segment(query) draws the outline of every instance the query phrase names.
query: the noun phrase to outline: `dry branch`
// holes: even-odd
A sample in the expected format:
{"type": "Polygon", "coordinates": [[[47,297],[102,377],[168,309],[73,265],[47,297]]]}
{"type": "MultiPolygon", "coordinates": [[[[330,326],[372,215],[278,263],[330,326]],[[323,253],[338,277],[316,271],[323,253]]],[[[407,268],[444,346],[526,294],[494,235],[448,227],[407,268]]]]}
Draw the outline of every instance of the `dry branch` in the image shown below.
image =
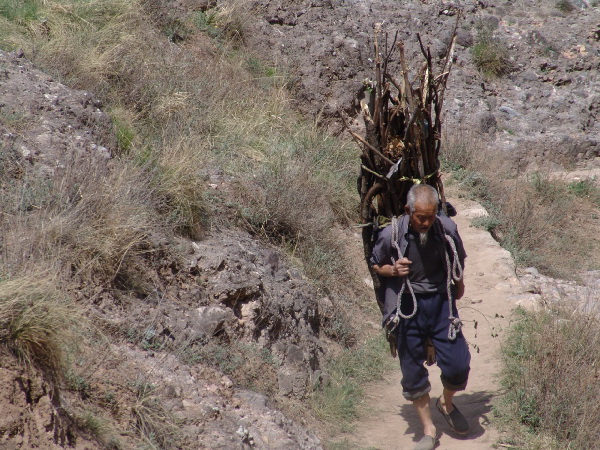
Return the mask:
{"type": "MultiPolygon", "coordinates": [[[[388,223],[392,217],[403,213],[408,191],[413,184],[426,183],[438,189],[442,203],[442,209],[446,212],[445,196],[439,170],[439,157],[442,121],[442,109],[446,85],[451,67],[458,19],[439,74],[435,73],[430,50],[424,46],[421,37],[417,35],[422,55],[424,59],[412,83],[402,41],[398,42],[396,33],[392,45],[388,48],[388,38],[385,34],[383,48],[381,48],[381,25],[376,25],[374,44],[375,80],[369,83],[369,101],[361,100],[361,108],[366,130],[364,137],[350,130],[345,119],[341,117],[352,136],[362,147],[361,171],[357,187],[361,196],[361,217],[365,258],[369,260],[373,245],[374,230],[388,223]],[[389,63],[395,55],[399,59],[400,73],[397,77],[388,72],[389,63]]],[[[378,302],[382,306],[382,300],[379,296],[379,280],[376,274],[371,270],[378,302]]]]}

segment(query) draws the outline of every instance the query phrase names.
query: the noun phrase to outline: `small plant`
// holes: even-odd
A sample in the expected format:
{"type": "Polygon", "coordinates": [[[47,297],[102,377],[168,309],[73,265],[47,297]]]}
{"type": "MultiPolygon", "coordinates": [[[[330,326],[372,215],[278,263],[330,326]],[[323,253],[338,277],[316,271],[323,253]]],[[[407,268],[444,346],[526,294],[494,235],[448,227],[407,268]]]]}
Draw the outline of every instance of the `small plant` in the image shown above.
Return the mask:
{"type": "Polygon", "coordinates": [[[485,29],[480,29],[475,42],[471,49],[472,58],[475,65],[486,77],[493,78],[508,74],[512,71],[512,64],[509,57],[508,49],[498,38],[494,37],[490,31],[485,29]]]}
{"type": "Polygon", "coordinates": [[[122,443],[118,437],[116,432],[110,424],[108,420],[101,416],[91,411],[75,412],[72,416],[77,426],[93,435],[98,442],[104,446],[102,448],[118,450],[123,448],[122,443]]]}
{"type": "Polygon", "coordinates": [[[476,217],[472,221],[472,225],[478,228],[481,228],[489,232],[490,232],[497,228],[502,223],[500,219],[494,216],[490,215],[485,215],[476,217]]]}
{"type": "Polygon", "coordinates": [[[218,12],[215,8],[204,11],[200,11],[195,14],[194,19],[194,23],[200,31],[208,32],[212,37],[216,37],[219,35],[219,31],[217,29],[217,16],[218,12]]]}
{"type": "Polygon", "coordinates": [[[190,33],[190,31],[185,24],[178,19],[169,19],[163,27],[163,31],[167,37],[170,42],[175,43],[179,43],[183,41],[187,38],[190,33]]]}
{"type": "Polygon", "coordinates": [[[567,189],[574,195],[581,198],[600,197],[600,189],[597,184],[597,181],[593,178],[588,178],[583,180],[573,181],[567,185],[567,189]]]}
{"type": "Polygon", "coordinates": [[[136,430],[151,448],[162,449],[173,448],[174,442],[177,438],[177,428],[174,417],[164,408],[162,400],[158,395],[156,391],[156,387],[144,379],[139,379],[132,383],[132,388],[135,395],[135,403],[132,408],[132,413],[135,419],[135,424],[136,430]]]}
{"type": "Polygon", "coordinates": [[[134,128],[131,123],[133,121],[127,117],[127,112],[120,108],[116,108],[110,111],[110,115],[112,119],[115,133],[117,140],[117,147],[119,154],[124,155],[128,154],[132,149],[135,136],[134,128]]]}
{"type": "Polygon", "coordinates": [[[85,400],[89,398],[91,394],[91,386],[88,380],[80,375],[76,374],[71,371],[69,371],[66,376],[67,386],[71,389],[79,393],[81,399],[85,400]]]}
{"type": "Polygon", "coordinates": [[[0,0],[0,15],[10,21],[16,22],[20,24],[26,24],[38,18],[38,12],[41,2],[38,0],[0,0]]]}
{"type": "Polygon", "coordinates": [[[564,13],[570,13],[574,11],[575,10],[575,6],[573,4],[570,0],[558,0],[555,5],[556,8],[560,11],[564,13]]]}
{"type": "Polygon", "coordinates": [[[0,280],[0,341],[6,345],[25,362],[39,367],[50,379],[57,380],[62,378],[65,364],[63,349],[72,344],[70,329],[79,318],[77,310],[67,301],[61,298],[52,281],[46,277],[42,276],[36,278],[28,277],[0,280]]]}

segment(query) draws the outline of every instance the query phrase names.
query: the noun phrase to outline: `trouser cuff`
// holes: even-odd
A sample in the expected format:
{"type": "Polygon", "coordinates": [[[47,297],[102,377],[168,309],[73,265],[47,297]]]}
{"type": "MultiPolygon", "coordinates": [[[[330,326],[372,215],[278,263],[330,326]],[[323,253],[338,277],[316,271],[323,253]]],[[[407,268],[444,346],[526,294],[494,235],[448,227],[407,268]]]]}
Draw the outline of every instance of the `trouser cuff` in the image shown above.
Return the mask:
{"type": "Polygon", "coordinates": [[[431,384],[428,382],[426,386],[422,389],[416,391],[406,392],[408,391],[403,391],[403,396],[408,400],[413,401],[427,394],[431,391],[431,384]]]}
{"type": "Polygon", "coordinates": [[[463,376],[458,377],[454,377],[450,379],[444,376],[443,374],[440,376],[443,387],[448,390],[453,391],[462,391],[466,388],[468,380],[469,370],[467,370],[463,376]]]}

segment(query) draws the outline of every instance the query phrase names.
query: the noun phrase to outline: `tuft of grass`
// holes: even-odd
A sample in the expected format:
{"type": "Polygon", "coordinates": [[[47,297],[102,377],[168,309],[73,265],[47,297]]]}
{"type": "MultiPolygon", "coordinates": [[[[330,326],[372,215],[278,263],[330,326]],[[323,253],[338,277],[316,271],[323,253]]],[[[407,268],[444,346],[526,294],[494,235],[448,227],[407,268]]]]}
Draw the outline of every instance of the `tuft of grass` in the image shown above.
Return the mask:
{"type": "Polygon", "coordinates": [[[64,349],[73,344],[72,337],[72,329],[80,318],[77,311],[69,301],[60,294],[51,278],[43,275],[35,276],[31,275],[16,278],[0,280],[0,341],[7,346],[20,358],[26,363],[34,365],[42,370],[49,379],[57,381],[63,377],[65,365],[64,349]]]}
{"type": "Polygon", "coordinates": [[[268,395],[276,394],[277,382],[276,363],[269,349],[261,347],[257,344],[231,343],[223,342],[217,339],[200,346],[195,344],[180,350],[182,359],[189,364],[203,363],[215,368],[232,378],[241,387],[258,391],[268,395]]]}
{"type": "Polygon", "coordinates": [[[38,13],[42,2],[39,0],[0,0],[0,15],[9,21],[21,24],[26,24],[38,19],[38,13]]]}
{"type": "Polygon", "coordinates": [[[115,430],[106,418],[89,410],[86,410],[74,413],[72,416],[75,422],[79,428],[86,431],[92,435],[104,448],[116,450],[123,449],[124,447],[115,430]]]}
{"type": "Polygon", "coordinates": [[[571,1],[567,0],[559,0],[555,3],[555,7],[560,11],[567,14],[573,12],[575,9],[575,7],[571,1]]]}
{"type": "Polygon", "coordinates": [[[119,107],[115,107],[110,110],[109,113],[111,117],[117,142],[117,151],[119,155],[128,155],[133,150],[136,134],[134,124],[134,120],[126,109],[119,107]]]}
{"type": "Polygon", "coordinates": [[[367,340],[355,348],[344,350],[340,355],[329,361],[325,368],[330,377],[326,383],[314,391],[312,402],[312,407],[317,417],[343,430],[358,416],[358,407],[362,398],[365,384],[381,378],[384,371],[396,366],[394,359],[389,356],[388,344],[382,335],[378,335],[367,340]]]}
{"type": "Polygon", "coordinates": [[[135,395],[135,403],[132,407],[131,411],[135,421],[135,429],[140,436],[151,449],[160,449],[173,448],[178,438],[178,431],[175,419],[165,408],[162,400],[156,391],[156,387],[144,379],[140,378],[131,385],[135,395]]]}
{"type": "Polygon", "coordinates": [[[204,196],[205,182],[201,169],[203,165],[203,156],[198,154],[196,149],[185,140],[163,148],[160,154],[150,163],[152,178],[152,183],[160,201],[157,205],[158,209],[176,233],[194,239],[199,238],[207,227],[208,221],[208,207],[204,196]]]}
{"type": "Polygon", "coordinates": [[[505,44],[503,43],[488,30],[484,28],[478,30],[478,33],[474,44],[471,48],[471,53],[474,64],[483,75],[490,78],[496,78],[507,74],[511,72],[513,67],[509,57],[509,51],[505,44]]]}
{"type": "Polygon", "coordinates": [[[498,412],[512,434],[512,440],[521,448],[594,448],[600,433],[600,410],[597,406],[597,399],[600,394],[600,387],[596,381],[600,364],[600,325],[597,316],[582,314],[563,304],[553,309],[538,312],[516,311],[514,320],[503,349],[503,360],[502,385],[505,391],[497,407],[498,412]],[[545,442],[548,446],[540,446],[540,442],[545,442]]]}

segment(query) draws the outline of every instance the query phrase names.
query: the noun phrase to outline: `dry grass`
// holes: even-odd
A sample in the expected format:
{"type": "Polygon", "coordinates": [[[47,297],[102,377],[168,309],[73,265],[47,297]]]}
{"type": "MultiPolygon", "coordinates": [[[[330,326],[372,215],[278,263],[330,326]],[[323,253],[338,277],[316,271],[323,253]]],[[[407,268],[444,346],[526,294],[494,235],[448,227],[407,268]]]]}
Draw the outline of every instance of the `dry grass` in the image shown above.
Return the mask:
{"type": "Polygon", "coordinates": [[[475,42],[471,49],[472,60],[474,64],[481,72],[485,76],[491,78],[499,77],[510,73],[513,69],[513,65],[510,59],[508,48],[505,44],[488,29],[481,27],[478,31],[475,42]]]}
{"type": "Polygon", "coordinates": [[[600,363],[600,326],[597,309],[590,314],[574,313],[569,301],[565,306],[535,313],[522,311],[518,312],[503,351],[504,367],[502,382],[505,392],[501,403],[498,407],[501,415],[512,431],[510,442],[518,448],[560,448],[583,449],[595,448],[600,437],[600,410],[598,403],[600,388],[598,382],[600,363]]]}
{"type": "Polygon", "coordinates": [[[163,405],[163,400],[156,394],[156,387],[143,379],[138,379],[133,386],[136,400],[131,410],[134,417],[136,430],[145,442],[147,448],[156,449],[161,449],[172,448],[177,445],[175,439],[177,435],[177,426],[174,418],[163,405]]]}
{"type": "Polygon", "coordinates": [[[39,368],[53,381],[58,381],[62,376],[65,362],[64,355],[65,346],[71,345],[71,334],[76,323],[81,320],[72,304],[57,291],[54,279],[41,273],[35,276],[23,277],[0,281],[0,342],[6,345],[27,364],[32,364],[39,368]]]}
{"type": "MultiPolygon", "coordinates": [[[[180,234],[197,239],[215,221],[241,224],[256,235],[285,246],[311,277],[343,284],[345,272],[334,225],[355,220],[355,177],[358,149],[319,131],[314,124],[304,122],[292,111],[286,76],[263,68],[258,80],[256,59],[237,48],[243,44],[247,14],[246,2],[223,2],[199,27],[199,15],[163,20],[171,11],[152,11],[153,2],[114,0],[36,2],[35,15],[23,11],[18,20],[0,16],[0,46],[24,49],[27,58],[68,86],[89,91],[102,100],[112,118],[118,144],[112,162],[73,160],[52,179],[36,179],[14,158],[0,166],[0,226],[3,256],[0,274],[26,274],[41,266],[60,273],[60,287],[66,291],[79,291],[85,299],[97,287],[115,291],[128,289],[127,284],[135,282],[144,256],[156,252],[154,236],[170,238],[180,234]],[[205,191],[205,184],[216,172],[218,189],[205,191]]],[[[172,421],[152,387],[142,382],[135,389],[136,399],[132,411],[137,431],[147,446],[164,448],[173,438],[172,421]]],[[[274,367],[259,349],[253,357],[232,369],[242,384],[271,393],[276,383],[274,367]]],[[[89,428],[104,432],[96,416],[85,416],[89,428]]],[[[248,353],[242,346],[232,356],[248,353]]],[[[217,351],[212,357],[221,365],[217,351]]]]}
{"type": "MultiPolygon", "coordinates": [[[[178,20],[183,40],[176,45],[168,40],[164,28],[167,23],[149,26],[147,14],[149,6],[138,1],[108,0],[101,2],[48,2],[39,12],[47,19],[42,23],[33,19],[26,23],[27,35],[17,28],[9,35],[27,54],[35,55],[34,61],[69,85],[94,92],[109,105],[113,113],[120,152],[148,172],[158,214],[177,233],[197,238],[208,225],[208,204],[204,192],[206,172],[220,168],[242,187],[234,198],[227,199],[249,230],[278,243],[284,243],[315,278],[327,277],[331,270],[320,270],[324,262],[334,263],[339,258],[330,229],[335,220],[346,221],[354,216],[354,176],[357,151],[317,130],[312,124],[302,124],[289,107],[289,94],[283,82],[265,87],[248,68],[253,59],[237,53],[228,44],[241,45],[247,17],[246,2],[228,2],[204,14],[204,29],[200,28],[195,14],[178,20]],[[205,31],[209,25],[218,29],[220,34],[210,39],[205,31]]],[[[212,197],[217,209],[224,198],[212,197]]],[[[149,212],[148,202],[136,202],[149,212]]]]}
{"type": "Polygon", "coordinates": [[[517,263],[522,266],[535,266],[547,275],[573,279],[583,270],[597,269],[600,265],[596,250],[600,244],[594,233],[597,222],[598,208],[596,191],[593,187],[569,183],[546,172],[520,173],[510,163],[509,159],[485,149],[474,139],[467,137],[447,138],[444,155],[446,166],[453,170],[451,182],[456,183],[486,207],[490,216],[476,223],[486,228],[506,248],[511,252],[517,263]]]}
{"type": "Polygon", "coordinates": [[[57,272],[62,272],[66,280],[75,278],[85,283],[109,284],[121,270],[126,270],[128,258],[145,247],[148,233],[153,226],[153,192],[149,187],[142,170],[128,167],[111,170],[100,161],[91,161],[72,158],[63,173],[52,179],[41,179],[29,173],[19,180],[2,183],[3,196],[0,202],[5,213],[1,224],[4,238],[4,273],[17,273],[30,271],[33,263],[53,268],[57,272]]]}
{"type": "MultiPolygon", "coordinates": [[[[578,301],[585,300],[594,305],[594,299],[565,299],[558,306],[536,313],[521,311],[516,314],[511,332],[503,348],[503,383],[505,390],[502,402],[496,406],[508,433],[501,443],[508,448],[543,449],[581,449],[594,448],[600,436],[600,412],[597,401],[599,394],[597,382],[600,350],[600,325],[597,308],[584,314],[577,311],[578,301]]],[[[518,264],[536,267],[547,274],[572,279],[583,271],[596,268],[600,265],[597,250],[599,243],[595,235],[598,213],[597,188],[593,182],[570,183],[549,173],[539,172],[524,174],[513,168],[509,161],[487,151],[475,139],[462,137],[446,139],[445,166],[453,170],[452,182],[457,183],[485,206],[491,216],[477,222],[489,230],[504,247],[510,250],[518,264]]]]}

